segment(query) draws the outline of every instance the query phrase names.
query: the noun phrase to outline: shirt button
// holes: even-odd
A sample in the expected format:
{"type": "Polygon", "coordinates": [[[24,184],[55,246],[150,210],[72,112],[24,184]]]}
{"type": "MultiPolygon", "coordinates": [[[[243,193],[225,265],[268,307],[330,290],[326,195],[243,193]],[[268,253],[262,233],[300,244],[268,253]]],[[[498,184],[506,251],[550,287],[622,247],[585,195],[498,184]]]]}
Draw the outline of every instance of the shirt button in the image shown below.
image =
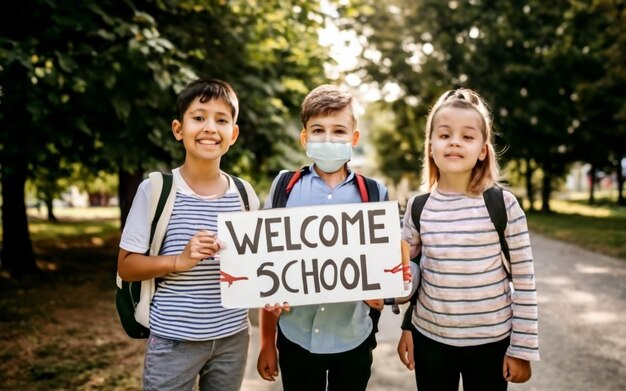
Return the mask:
{"type": "Polygon", "coordinates": [[[332,194],[328,194],[327,198],[329,199],[329,200],[333,198],[333,195],[332,194]]]}
{"type": "Polygon", "coordinates": [[[325,311],[325,307],[321,307],[320,310],[321,311],[325,311]]]}
{"type": "Polygon", "coordinates": [[[319,329],[315,329],[314,331],[316,334],[319,333],[320,330],[319,329]]]}

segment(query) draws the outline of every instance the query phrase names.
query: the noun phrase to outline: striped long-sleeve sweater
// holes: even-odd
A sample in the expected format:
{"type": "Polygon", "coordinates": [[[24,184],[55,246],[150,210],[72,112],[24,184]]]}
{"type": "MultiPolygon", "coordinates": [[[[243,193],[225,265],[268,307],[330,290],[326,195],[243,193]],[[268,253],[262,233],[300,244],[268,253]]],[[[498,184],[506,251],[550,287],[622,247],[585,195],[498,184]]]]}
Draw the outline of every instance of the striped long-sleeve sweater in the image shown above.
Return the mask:
{"type": "MultiPolygon", "coordinates": [[[[482,196],[472,197],[457,193],[445,193],[435,189],[426,203],[420,218],[420,234],[416,230],[409,212],[405,214],[402,238],[411,244],[412,253],[417,253],[421,245],[421,281],[412,322],[419,332],[435,341],[454,346],[472,346],[499,341],[510,335],[511,341],[506,355],[532,361],[539,361],[538,338],[538,315],[533,260],[525,214],[513,194],[504,190],[504,197],[508,218],[505,234],[510,250],[513,291],[504,270],[498,235],[491,221],[482,196]]],[[[405,210],[410,211],[413,201],[411,197],[405,210]]]]}

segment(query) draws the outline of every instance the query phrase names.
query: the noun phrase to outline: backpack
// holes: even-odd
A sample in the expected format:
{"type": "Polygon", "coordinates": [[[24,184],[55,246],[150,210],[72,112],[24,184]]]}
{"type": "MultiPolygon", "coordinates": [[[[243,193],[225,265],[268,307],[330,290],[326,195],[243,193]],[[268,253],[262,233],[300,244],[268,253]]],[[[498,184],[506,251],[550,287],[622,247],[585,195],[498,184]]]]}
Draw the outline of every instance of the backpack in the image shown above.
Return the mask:
{"type": "MultiPolygon", "coordinates": [[[[117,284],[116,295],[116,307],[123,329],[129,337],[137,339],[147,338],[149,334],[149,322],[150,304],[156,289],[155,279],[128,282],[121,279],[118,272],[116,279],[117,284]]],[[[173,175],[169,173],[153,172],[148,175],[152,186],[150,208],[152,216],[150,228],[150,250],[145,254],[155,256],[159,254],[169,220],[174,204],[176,189],[173,185],[173,175]]],[[[250,210],[248,195],[243,182],[235,176],[230,176],[237,188],[243,206],[246,211],[250,210]]]]}
{"type": "MultiPolygon", "coordinates": [[[[512,279],[511,274],[510,257],[509,248],[505,236],[505,231],[508,221],[508,217],[502,189],[495,186],[484,191],[483,196],[490,218],[498,234],[502,252],[506,258],[503,261],[503,267],[510,282],[512,279]]],[[[420,232],[420,220],[422,211],[431,193],[427,193],[415,197],[413,201],[410,213],[414,225],[417,231],[420,232]]],[[[402,330],[410,330],[412,308],[416,304],[418,293],[417,288],[409,300],[410,304],[405,313],[402,324],[402,330]]],[[[411,259],[420,268],[421,252],[417,256],[411,259]]]]}
{"type": "MultiPolygon", "coordinates": [[[[306,166],[297,171],[286,171],[280,174],[272,198],[272,208],[281,208],[285,207],[291,191],[299,179],[310,173],[310,168],[306,166]]],[[[381,201],[377,182],[370,178],[354,173],[353,182],[358,188],[362,202],[376,202],[381,201]]],[[[378,332],[378,322],[382,312],[370,307],[370,316],[373,322],[373,334],[378,332]]],[[[389,200],[386,196],[384,201],[389,200]]]]}

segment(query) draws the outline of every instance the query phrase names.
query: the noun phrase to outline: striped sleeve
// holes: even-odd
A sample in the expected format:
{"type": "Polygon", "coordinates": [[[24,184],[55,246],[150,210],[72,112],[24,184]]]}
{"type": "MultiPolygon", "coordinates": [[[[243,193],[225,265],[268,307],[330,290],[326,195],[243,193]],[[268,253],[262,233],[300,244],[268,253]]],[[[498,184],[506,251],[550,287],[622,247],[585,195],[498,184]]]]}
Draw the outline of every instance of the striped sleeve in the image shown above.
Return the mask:
{"type": "Polygon", "coordinates": [[[421,241],[419,232],[418,232],[412,219],[411,212],[413,203],[416,197],[414,196],[408,199],[403,220],[401,235],[401,239],[409,243],[410,247],[410,256],[413,258],[420,252],[421,248],[421,241]]]}
{"type": "Polygon", "coordinates": [[[513,287],[512,302],[512,309],[513,313],[511,339],[510,345],[506,355],[530,361],[538,361],[540,357],[538,345],[538,316],[537,295],[534,271],[533,259],[526,217],[520,205],[512,193],[505,191],[504,195],[507,208],[508,222],[505,232],[511,255],[511,268],[513,287]]]}

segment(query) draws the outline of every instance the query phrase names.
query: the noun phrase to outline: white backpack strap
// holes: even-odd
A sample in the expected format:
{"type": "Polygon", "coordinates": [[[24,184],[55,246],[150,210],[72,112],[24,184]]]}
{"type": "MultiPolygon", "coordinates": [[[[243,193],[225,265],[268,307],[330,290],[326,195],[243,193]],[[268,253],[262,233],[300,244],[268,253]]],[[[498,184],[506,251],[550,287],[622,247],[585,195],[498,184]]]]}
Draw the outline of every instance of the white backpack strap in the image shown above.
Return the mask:
{"type": "MultiPolygon", "coordinates": [[[[159,255],[159,253],[174,206],[176,191],[176,185],[173,183],[163,210],[158,221],[152,242],[150,245],[150,250],[149,255],[154,256],[159,255]]],[[[156,212],[156,208],[163,186],[163,174],[158,171],[148,174],[153,186],[151,206],[151,217],[150,221],[152,221],[156,212]]]]}
{"type": "MultiPolygon", "coordinates": [[[[157,223],[156,229],[150,246],[149,255],[154,256],[158,255],[164,238],[168,223],[170,219],[175,199],[176,190],[176,186],[172,184],[166,203],[157,223]]],[[[135,319],[141,324],[149,329],[149,321],[150,305],[156,289],[156,284],[154,279],[142,281],[141,287],[140,300],[135,310],[135,319]]],[[[163,188],[163,174],[159,172],[154,172],[149,174],[149,178],[151,182],[151,191],[150,218],[147,224],[151,224],[155,216],[158,202],[163,188]]]]}

